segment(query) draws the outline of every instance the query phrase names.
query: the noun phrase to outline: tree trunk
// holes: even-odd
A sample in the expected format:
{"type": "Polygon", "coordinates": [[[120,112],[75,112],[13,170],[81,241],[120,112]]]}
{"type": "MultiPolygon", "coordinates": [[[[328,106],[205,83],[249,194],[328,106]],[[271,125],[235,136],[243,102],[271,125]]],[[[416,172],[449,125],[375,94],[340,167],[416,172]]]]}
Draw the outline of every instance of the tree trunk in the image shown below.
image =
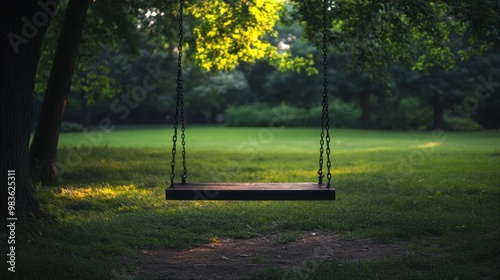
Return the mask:
{"type": "Polygon", "coordinates": [[[31,129],[36,68],[40,57],[40,47],[51,18],[57,9],[58,2],[46,2],[32,1],[4,0],[0,5],[0,122],[2,135],[0,139],[0,178],[2,186],[0,192],[1,204],[4,208],[9,196],[14,195],[15,199],[15,205],[12,212],[7,212],[7,208],[1,209],[1,217],[4,222],[7,217],[22,219],[31,219],[39,217],[42,213],[37,202],[34,197],[34,192],[29,179],[28,151],[31,129]],[[15,182],[9,186],[14,188],[7,187],[8,182],[15,182]],[[16,174],[8,179],[10,173],[16,174]]]}
{"type": "Polygon", "coordinates": [[[361,120],[361,128],[364,129],[369,129],[370,127],[370,89],[368,88],[361,94],[360,99],[362,111],[361,120]]]}
{"type": "Polygon", "coordinates": [[[433,95],[433,128],[436,129],[442,129],[443,127],[443,106],[439,94],[435,93],[433,95]]]}
{"type": "Polygon", "coordinates": [[[68,94],[71,88],[71,82],[76,59],[80,45],[88,8],[90,0],[70,0],[67,7],[65,17],[59,38],[46,92],[42,106],[39,122],[31,146],[30,155],[30,161],[31,173],[34,179],[41,181],[42,185],[53,185],[57,183],[56,171],[57,149],[59,134],[59,130],[62,122],[68,94]]]}

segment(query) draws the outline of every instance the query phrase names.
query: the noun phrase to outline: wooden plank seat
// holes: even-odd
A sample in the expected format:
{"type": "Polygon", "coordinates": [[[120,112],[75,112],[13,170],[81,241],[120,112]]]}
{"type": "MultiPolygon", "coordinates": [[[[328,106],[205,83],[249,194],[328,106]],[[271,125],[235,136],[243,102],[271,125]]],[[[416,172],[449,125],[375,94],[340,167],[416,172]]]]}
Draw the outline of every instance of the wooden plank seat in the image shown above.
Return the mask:
{"type": "Polygon", "coordinates": [[[316,183],[193,183],[181,184],[179,183],[166,189],[166,199],[169,200],[335,200],[335,188],[331,187],[329,188],[324,185],[320,185],[316,183]]]}

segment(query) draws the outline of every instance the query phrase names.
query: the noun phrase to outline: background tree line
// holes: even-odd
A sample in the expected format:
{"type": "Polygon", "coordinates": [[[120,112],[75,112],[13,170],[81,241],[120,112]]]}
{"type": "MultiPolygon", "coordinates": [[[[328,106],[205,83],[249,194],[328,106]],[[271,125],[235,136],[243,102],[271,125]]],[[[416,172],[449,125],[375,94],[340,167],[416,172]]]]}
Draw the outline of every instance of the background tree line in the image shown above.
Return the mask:
{"type": "MultiPolygon", "coordinates": [[[[414,129],[451,128],[442,118],[444,109],[461,104],[466,97],[474,94],[475,87],[482,82],[476,78],[481,76],[485,79],[499,77],[500,53],[495,49],[456,63],[452,69],[445,69],[439,64],[424,71],[416,71],[397,63],[390,66],[388,79],[383,80],[373,79],[370,74],[361,70],[349,68],[350,57],[332,48],[329,54],[329,73],[332,122],[336,127],[409,130],[414,129]]],[[[85,67],[76,67],[64,121],[81,124],[74,126],[63,125],[63,129],[72,130],[88,129],[106,117],[119,124],[162,124],[169,123],[175,111],[175,91],[176,55],[173,44],[167,48],[158,50],[153,39],[145,35],[138,35],[138,53],[131,54],[124,48],[117,48],[103,43],[91,57],[85,57],[85,67]],[[133,87],[139,85],[152,64],[161,68],[168,76],[163,77],[155,89],[148,91],[147,96],[130,111],[127,117],[123,119],[113,111],[121,94],[130,92],[133,87]]],[[[318,74],[309,74],[305,72],[282,71],[265,62],[239,65],[234,71],[206,72],[191,61],[185,61],[184,86],[187,119],[189,123],[206,124],[223,122],[232,126],[266,126],[274,107],[283,105],[281,112],[297,116],[295,120],[288,123],[293,126],[317,126],[321,103],[322,77],[318,74]]],[[[321,55],[311,42],[304,38],[302,27],[295,23],[289,26],[278,26],[278,37],[270,39],[272,43],[299,56],[313,55],[315,67],[322,67],[321,55]]],[[[500,95],[495,94],[479,104],[479,108],[465,118],[467,123],[461,129],[498,128],[500,95]]],[[[43,95],[40,91],[35,100],[35,117],[39,115],[43,95]]],[[[451,48],[462,49],[465,39],[457,37],[450,44],[451,48]]],[[[37,88],[43,88],[43,82],[41,78],[37,88]]],[[[44,67],[38,70],[43,76],[44,67]]]]}

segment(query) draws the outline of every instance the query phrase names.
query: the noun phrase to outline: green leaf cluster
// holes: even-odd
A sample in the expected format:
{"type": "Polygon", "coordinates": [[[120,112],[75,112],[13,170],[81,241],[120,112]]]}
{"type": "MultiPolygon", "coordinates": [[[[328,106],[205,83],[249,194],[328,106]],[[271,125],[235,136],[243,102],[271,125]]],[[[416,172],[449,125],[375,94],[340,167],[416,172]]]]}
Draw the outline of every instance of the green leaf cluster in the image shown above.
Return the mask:
{"type": "Polygon", "coordinates": [[[284,6],[284,0],[242,0],[232,1],[216,0],[214,1],[197,1],[188,6],[187,10],[196,20],[192,30],[194,38],[195,58],[202,68],[209,71],[218,70],[230,71],[236,69],[240,62],[249,63],[265,60],[283,71],[289,70],[299,72],[304,69],[309,74],[317,73],[311,56],[301,57],[294,57],[289,50],[284,50],[270,43],[266,38],[278,36],[274,28],[280,19],[280,12],[284,6]]]}
{"type": "MultiPolygon", "coordinates": [[[[435,1],[419,0],[413,1],[367,0],[358,1],[350,0],[328,1],[327,8],[329,44],[335,46],[337,50],[350,58],[350,68],[362,70],[375,77],[388,78],[390,67],[395,64],[400,64],[411,67],[415,70],[425,70],[435,66],[451,69],[460,58],[465,58],[470,52],[451,50],[450,43],[454,35],[461,36],[465,31],[469,31],[472,39],[478,38],[478,27],[474,27],[474,22],[479,20],[476,16],[484,7],[479,8],[472,4],[466,5],[459,1],[435,1]],[[464,6],[471,7],[469,14],[464,11],[464,6]]],[[[303,23],[308,38],[319,45],[322,37],[323,11],[322,3],[310,0],[294,0],[293,17],[303,23]]],[[[488,34],[494,34],[497,26],[498,16],[489,12],[484,15],[489,19],[483,21],[492,22],[488,34]]],[[[486,50],[491,44],[486,42],[473,49],[475,53],[486,50]]],[[[497,10],[498,3],[491,7],[497,10]]]]}

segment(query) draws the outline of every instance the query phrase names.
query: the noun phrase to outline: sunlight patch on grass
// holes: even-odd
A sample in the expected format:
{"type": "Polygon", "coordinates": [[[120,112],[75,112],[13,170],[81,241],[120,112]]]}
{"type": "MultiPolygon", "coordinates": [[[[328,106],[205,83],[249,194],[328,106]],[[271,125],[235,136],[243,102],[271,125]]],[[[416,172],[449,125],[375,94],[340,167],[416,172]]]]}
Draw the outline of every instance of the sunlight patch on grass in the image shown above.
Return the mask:
{"type": "Polygon", "coordinates": [[[371,152],[375,152],[386,151],[394,149],[394,147],[372,147],[374,148],[370,148],[359,150],[362,151],[371,152]]]}
{"type": "Polygon", "coordinates": [[[81,187],[69,186],[53,192],[54,199],[49,204],[48,209],[54,215],[61,219],[74,218],[89,219],[88,211],[97,211],[101,214],[107,213],[111,214],[115,213],[136,212],[147,210],[153,210],[163,206],[165,203],[163,199],[160,199],[160,195],[157,190],[148,188],[144,189],[136,187],[133,183],[132,185],[121,185],[89,186],[81,187]]]}
{"type": "MultiPolygon", "coordinates": [[[[134,185],[128,185],[130,186],[111,187],[111,186],[107,187],[91,188],[62,188],[60,193],[56,197],[72,199],[84,199],[88,198],[97,199],[95,198],[102,199],[109,199],[117,197],[118,195],[127,193],[128,195],[132,191],[138,191],[134,185]]],[[[144,190],[141,191],[144,192],[144,190]]]]}
{"type": "Polygon", "coordinates": [[[432,148],[442,145],[443,142],[428,142],[428,143],[420,145],[415,146],[418,148],[432,148]]]}

